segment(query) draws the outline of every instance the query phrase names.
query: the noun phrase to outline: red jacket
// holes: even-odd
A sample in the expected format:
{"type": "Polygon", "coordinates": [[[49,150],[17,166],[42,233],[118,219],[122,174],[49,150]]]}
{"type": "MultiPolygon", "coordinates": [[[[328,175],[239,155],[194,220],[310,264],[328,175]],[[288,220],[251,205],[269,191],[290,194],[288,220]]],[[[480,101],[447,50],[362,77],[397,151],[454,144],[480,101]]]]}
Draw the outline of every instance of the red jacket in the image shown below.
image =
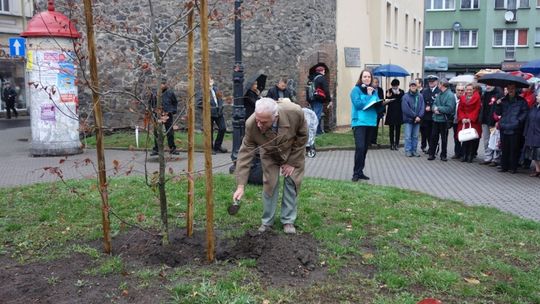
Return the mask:
{"type": "Polygon", "coordinates": [[[470,119],[472,127],[475,128],[480,137],[482,133],[481,126],[479,121],[479,117],[481,108],[481,98],[478,92],[475,91],[472,96],[468,103],[465,95],[460,97],[460,101],[458,107],[457,113],[458,127],[458,132],[464,128],[462,121],[464,119],[470,119]]]}
{"type": "Polygon", "coordinates": [[[520,96],[524,98],[526,101],[529,108],[530,109],[534,106],[535,102],[535,96],[534,91],[533,91],[529,89],[528,91],[522,93],[520,96]]]}

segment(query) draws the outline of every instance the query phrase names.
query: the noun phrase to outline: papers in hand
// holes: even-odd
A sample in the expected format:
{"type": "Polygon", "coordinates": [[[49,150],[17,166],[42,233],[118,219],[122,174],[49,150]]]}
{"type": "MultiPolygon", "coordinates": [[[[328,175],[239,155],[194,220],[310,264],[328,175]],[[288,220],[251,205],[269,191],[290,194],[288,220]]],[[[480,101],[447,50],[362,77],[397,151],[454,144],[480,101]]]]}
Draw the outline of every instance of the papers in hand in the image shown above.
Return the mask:
{"type": "Polygon", "coordinates": [[[362,110],[365,110],[369,108],[375,104],[382,102],[383,107],[385,105],[386,105],[391,102],[395,100],[395,98],[391,99],[384,99],[374,100],[368,103],[362,110]]]}

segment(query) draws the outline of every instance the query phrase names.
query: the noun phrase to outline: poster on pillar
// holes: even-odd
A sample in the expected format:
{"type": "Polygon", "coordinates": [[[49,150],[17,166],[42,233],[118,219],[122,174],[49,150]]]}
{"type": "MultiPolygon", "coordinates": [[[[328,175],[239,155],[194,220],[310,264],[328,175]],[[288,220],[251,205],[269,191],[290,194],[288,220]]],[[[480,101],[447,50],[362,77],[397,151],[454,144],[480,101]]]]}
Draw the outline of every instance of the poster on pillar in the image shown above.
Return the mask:
{"type": "Polygon", "coordinates": [[[73,52],[58,50],[33,50],[27,54],[32,58],[28,58],[27,71],[28,71],[30,88],[33,101],[34,109],[39,118],[37,128],[37,139],[41,142],[67,142],[79,140],[78,128],[79,124],[77,111],[78,104],[76,78],[77,68],[73,61],[74,56],[73,52]]]}

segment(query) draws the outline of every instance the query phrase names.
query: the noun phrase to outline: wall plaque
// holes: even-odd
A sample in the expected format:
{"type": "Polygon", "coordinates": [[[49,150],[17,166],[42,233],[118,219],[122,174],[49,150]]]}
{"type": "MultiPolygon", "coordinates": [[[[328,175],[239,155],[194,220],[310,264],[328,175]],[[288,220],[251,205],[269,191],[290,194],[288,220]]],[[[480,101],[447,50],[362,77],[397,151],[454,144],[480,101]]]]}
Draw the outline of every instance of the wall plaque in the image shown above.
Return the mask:
{"type": "Polygon", "coordinates": [[[360,60],[360,48],[352,48],[346,47],[344,48],[345,60],[345,66],[348,67],[361,67],[360,60]]]}

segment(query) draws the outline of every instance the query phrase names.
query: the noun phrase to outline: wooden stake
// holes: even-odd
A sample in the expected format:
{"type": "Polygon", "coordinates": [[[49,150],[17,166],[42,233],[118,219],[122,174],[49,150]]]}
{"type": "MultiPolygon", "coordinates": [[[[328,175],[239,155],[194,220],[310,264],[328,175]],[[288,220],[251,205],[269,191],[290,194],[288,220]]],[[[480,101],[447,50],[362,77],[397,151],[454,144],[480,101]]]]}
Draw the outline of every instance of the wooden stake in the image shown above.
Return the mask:
{"type": "Polygon", "coordinates": [[[201,0],[201,9],[200,13],[201,23],[201,41],[202,63],[203,67],[202,71],[203,103],[203,119],[205,143],[205,164],[206,186],[206,226],[207,248],[207,257],[210,262],[214,260],[215,241],[214,239],[213,188],[212,159],[211,151],[212,151],[211,123],[210,110],[210,87],[209,82],[210,78],[209,71],[209,59],[208,36],[208,5],[207,0],[201,0]]]}
{"type": "Polygon", "coordinates": [[[193,3],[191,2],[188,7],[191,11],[188,15],[188,30],[190,31],[188,35],[188,99],[187,103],[188,121],[188,194],[187,217],[187,235],[192,236],[193,232],[194,210],[194,185],[195,187],[194,178],[194,160],[195,146],[194,141],[195,119],[195,102],[194,98],[195,92],[194,65],[194,42],[193,23],[194,14],[193,3]]]}
{"type": "Polygon", "coordinates": [[[99,94],[98,93],[99,83],[97,69],[95,42],[92,8],[92,0],[84,0],[84,7],[86,23],[88,49],[89,53],[89,60],[91,81],[93,108],[96,130],[96,144],[98,168],[98,175],[99,187],[102,203],[102,222],[104,237],[103,243],[104,245],[104,252],[110,254],[112,250],[110,227],[108,191],[104,154],[103,135],[103,120],[99,94]]]}

